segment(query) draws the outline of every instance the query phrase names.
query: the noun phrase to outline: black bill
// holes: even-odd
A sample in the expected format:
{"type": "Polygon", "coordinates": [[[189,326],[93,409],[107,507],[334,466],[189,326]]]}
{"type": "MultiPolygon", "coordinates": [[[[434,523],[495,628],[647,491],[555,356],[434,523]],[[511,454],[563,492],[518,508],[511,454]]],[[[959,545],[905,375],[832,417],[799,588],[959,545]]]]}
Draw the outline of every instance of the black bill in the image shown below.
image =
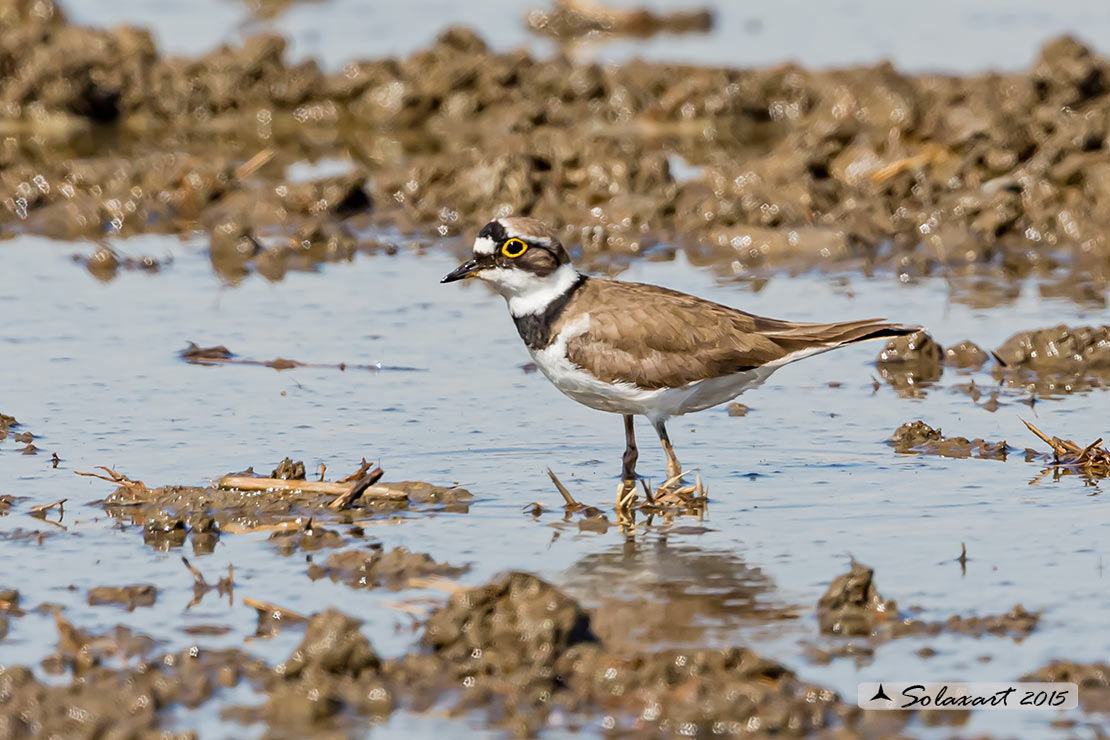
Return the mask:
{"type": "Polygon", "coordinates": [[[448,283],[464,279],[483,269],[487,265],[482,265],[475,259],[470,259],[442,278],[441,283],[448,283]]]}

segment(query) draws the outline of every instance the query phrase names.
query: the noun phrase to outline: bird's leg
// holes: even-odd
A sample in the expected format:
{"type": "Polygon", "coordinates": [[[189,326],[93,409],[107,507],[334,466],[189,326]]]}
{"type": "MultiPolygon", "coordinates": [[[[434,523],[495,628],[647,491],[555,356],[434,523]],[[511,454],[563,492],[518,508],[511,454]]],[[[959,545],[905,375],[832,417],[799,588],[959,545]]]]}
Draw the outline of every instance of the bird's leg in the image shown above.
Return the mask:
{"type": "Polygon", "coordinates": [[[635,439],[634,424],[634,419],[632,415],[624,415],[624,420],[626,439],[626,448],[622,458],[622,467],[621,484],[618,490],[617,503],[619,509],[623,508],[635,492],[635,485],[636,477],[635,468],[638,458],[638,450],[635,439]]]}
{"type": "Polygon", "coordinates": [[[682,469],[674,450],[665,427],[665,422],[661,420],[657,421],[652,420],[653,425],[658,435],[668,460],[666,468],[667,479],[672,480],[679,477],[682,473],[682,469]]]}

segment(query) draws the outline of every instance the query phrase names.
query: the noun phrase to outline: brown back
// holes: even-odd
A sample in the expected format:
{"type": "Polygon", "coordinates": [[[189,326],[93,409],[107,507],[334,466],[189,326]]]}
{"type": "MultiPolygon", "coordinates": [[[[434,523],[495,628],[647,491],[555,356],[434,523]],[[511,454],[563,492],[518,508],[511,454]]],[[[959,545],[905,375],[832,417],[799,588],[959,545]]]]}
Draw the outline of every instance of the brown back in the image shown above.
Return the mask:
{"type": "Polygon", "coordinates": [[[856,341],[912,333],[917,328],[892,325],[878,319],[829,324],[797,323],[758,316],[659,286],[590,278],[573,296],[552,329],[552,336],[581,313],[590,313],[590,329],[567,343],[569,360],[606,382],[628,382],[645,389],[677,387],[699,380],[724,376],[782,360],[792,353],[811,348],[829,348],[856,341]]]}

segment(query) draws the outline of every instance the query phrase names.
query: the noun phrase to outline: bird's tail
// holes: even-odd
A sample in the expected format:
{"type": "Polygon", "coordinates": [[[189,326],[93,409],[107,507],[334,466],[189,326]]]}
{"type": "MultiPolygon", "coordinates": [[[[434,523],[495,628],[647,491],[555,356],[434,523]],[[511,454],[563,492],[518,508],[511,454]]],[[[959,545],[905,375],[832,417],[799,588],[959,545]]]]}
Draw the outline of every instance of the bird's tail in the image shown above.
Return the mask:
{"type": "Polygon", "coordinates": [[[800,324],[787,329],[768,333],[767,336],[781,346],[789,350],[816,345],[829,349],[852,343],[908,335],[921,331],[923,327],[888,323],[883,319],[866,319],[854,321],[826,324],[800,324]]]}

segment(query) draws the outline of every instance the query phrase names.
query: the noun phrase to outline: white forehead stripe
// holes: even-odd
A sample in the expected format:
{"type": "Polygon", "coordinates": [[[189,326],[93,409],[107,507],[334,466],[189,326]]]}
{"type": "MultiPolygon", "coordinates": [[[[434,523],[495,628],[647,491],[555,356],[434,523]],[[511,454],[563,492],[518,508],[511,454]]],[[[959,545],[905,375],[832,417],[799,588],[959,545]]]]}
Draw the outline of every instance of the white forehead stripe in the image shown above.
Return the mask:
{"type": "Polygon", "coordinates": [[[495,221],[505,229],[508,236],[513,237],[520,238],[530,242],[550,245],[553,243],[551,237],[544,233],[533,233],[524,228],[519,225],[519,221],[515,222],[511,220],[501,219],[495,221]]]}
{"type": "Polygon", "coordinates": [[[482,236],[476,238],[473,247],[473,253],[477,255],[490,255],[494,254],[498,246],[494,241],[487,237],[482,236]]]}

